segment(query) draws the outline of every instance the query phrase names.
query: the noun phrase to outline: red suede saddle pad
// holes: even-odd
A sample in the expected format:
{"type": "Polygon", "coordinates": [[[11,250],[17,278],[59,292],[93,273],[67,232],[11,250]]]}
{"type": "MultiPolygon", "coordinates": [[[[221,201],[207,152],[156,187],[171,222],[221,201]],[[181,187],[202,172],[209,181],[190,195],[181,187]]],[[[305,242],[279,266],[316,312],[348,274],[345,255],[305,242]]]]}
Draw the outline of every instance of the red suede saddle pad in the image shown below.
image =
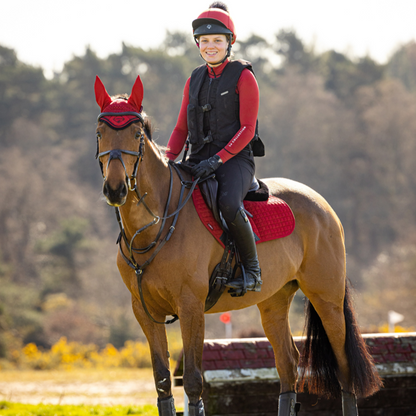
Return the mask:
{"type": "MultiPolygon", "coordinates": [[[[295,225],[295,219],[292,211],[285,201],[270,195],[268,201],[244,201],[244,207],[253,217],[248,216],[252,227],[253,231],[259,239],[256,244],[288,236],[293,232],[295,225]]],[[[224,244],[221,238],[223,231],[205,201],[198,186],[194,190],[192,197],[194,205],[201,220],[204,225],[221,245],[224,247],[224,244]]]]}

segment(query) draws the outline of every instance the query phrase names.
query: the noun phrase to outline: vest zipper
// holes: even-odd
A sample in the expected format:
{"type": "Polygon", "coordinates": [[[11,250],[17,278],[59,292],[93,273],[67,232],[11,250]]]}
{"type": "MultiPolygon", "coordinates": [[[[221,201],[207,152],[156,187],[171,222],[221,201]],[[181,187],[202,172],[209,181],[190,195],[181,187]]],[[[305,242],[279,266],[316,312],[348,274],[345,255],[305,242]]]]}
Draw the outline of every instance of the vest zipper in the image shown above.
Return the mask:
{"type": "MultiPolygon", "coordinates": [[[[210,127],[210,119],[209,112],[207,116],[208,118],[208,124],[209,128],[208,133],[206,138],[210,143],[212,140],[212,133],[210,127]]],[[[209,107],[210,107],[210,103],[209,105],[210,99],[210,93],[212,81],[214,79],[210,78],[209,81],[208,91],[207,94],[207,102],[206,106],[209,107]]]]}

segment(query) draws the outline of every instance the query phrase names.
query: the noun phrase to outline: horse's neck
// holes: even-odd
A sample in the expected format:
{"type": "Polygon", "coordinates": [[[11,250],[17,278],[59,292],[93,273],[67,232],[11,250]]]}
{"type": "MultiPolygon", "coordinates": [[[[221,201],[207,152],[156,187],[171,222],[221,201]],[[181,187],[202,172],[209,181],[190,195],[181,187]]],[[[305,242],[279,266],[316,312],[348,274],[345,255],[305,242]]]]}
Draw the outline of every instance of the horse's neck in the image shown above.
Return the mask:
{"type": "MultiPolygon", "coordinates": [[[[154,144],[146,139],[145,148],[145,153],[141,162],[137,175],[137,186],[138,194],[133,191],[129,191],[129,195],[125,204],[120,208],[120,212],[123,222],[126,234],[129,239],[136,233],[136,231],[156,220],[155,216],[163,217],[167,198],[169,192],[170,174],[169,168],[154,144]],[[143,200],[139,203],[139,194],[143,200]]],[[[160,223],[151,226],[134,239],[140,245],[150,243],[156,236],[160,227],[160,223]]]]}

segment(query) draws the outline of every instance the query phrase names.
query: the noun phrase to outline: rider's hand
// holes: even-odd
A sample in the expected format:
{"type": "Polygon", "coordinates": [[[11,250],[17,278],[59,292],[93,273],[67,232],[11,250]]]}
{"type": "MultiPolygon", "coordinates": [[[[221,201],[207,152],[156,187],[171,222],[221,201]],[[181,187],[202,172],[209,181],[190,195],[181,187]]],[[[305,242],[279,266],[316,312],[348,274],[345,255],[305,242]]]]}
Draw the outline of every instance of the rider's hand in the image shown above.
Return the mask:
{"type": "Polygon", "coordinates": [[[206,177],[210,175],[223,164],[222,160],[221,159],[218,155],[214,155],[208,159],[202,161],[198,164],[193,167],[191,172],[194,177],[197,178],[202,178],[206,177]]]}

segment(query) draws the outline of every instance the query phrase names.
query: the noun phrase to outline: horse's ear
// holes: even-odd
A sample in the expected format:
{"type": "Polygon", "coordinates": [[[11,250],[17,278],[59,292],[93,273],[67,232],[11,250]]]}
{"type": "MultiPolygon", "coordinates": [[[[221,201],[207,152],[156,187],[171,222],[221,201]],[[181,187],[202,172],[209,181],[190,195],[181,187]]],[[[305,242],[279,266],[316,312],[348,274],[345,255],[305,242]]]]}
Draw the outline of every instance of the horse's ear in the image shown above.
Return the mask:
{"type": "Polygon", "coordinates": [[[139,112],[141,111],[142,103],[144,94],[144,90],[142,82],[140,78],[140,76],[138,76],[133,86],[131,94],[127,102],[135,107],[136,107],[139,112]]]}
{"type": "Polygon", "coordinates": [[[110,104],[111,104],[112,100],[110,96],[106,90],[104,85],[101,80],[97,75],[94,86],[96,101],[102,111],[110,104]]]}

